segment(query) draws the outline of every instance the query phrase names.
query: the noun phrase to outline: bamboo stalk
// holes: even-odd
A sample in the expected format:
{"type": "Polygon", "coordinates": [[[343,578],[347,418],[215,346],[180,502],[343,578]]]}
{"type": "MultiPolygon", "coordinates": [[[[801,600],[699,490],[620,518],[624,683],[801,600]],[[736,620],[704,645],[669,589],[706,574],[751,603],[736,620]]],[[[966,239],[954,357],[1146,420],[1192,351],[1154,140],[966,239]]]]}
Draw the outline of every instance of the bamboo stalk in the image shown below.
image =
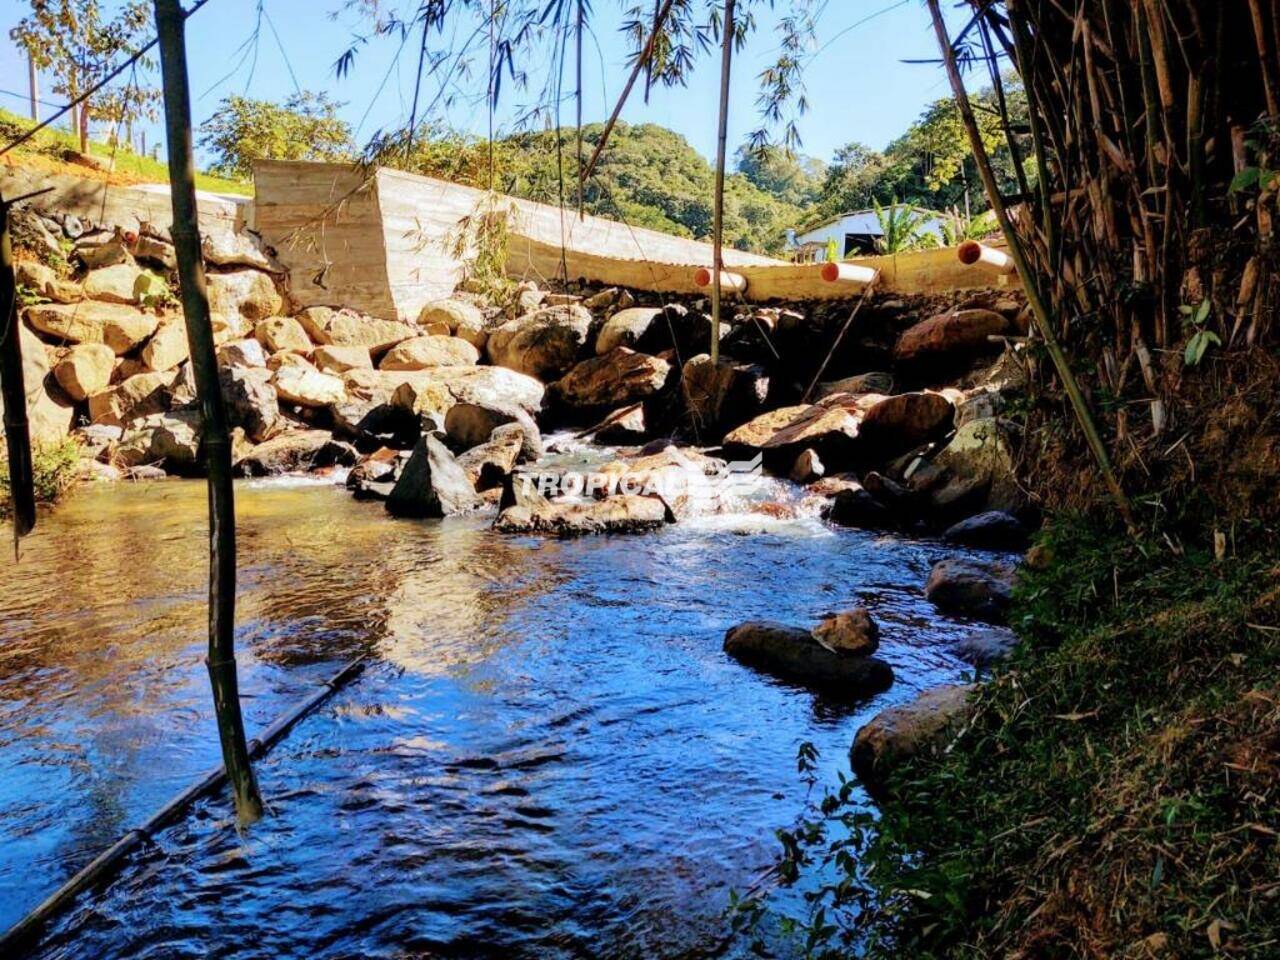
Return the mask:
{"type": "Polygon", "coordinates": [[[1090,448],[1123,521],[1130,530],[1135,530],[1130,504],[1113,470],[1109,455],[1098,431],[1096,424],[1054,331],[1047,305],[1039,290],[1036,276],[1032,273],[1019,237],[1010,218],[991,167],[956,60],[938,0],[926,0],[950,84],[990,203],[1003,232],[1010,252],[1021,276],[1036,323],[1090,448]]]}
{"type": "Polygon", "coordinates": [[[721,74],[715,178],[713,220],[712,321],[710,356],[713,364],[718,363],[721,323],[723,257],[723,225],[725,172],[727,157],[727,130],[735,25],[735,0],[725,0],[724,12],[721,74]]]}
{"type": "Polygon", "coordinates": [[[173,213],[172,237],[177,261],[190,356],[202,418],[202,448],[208,471],[210,560],[208,666],[224,762],[233,790],[239,822],[244,826],[262,817],[263,806],[246,745],[234,651],[236,568],[235,518],[230,439],[226,411],[219,384],[198,225],[183,14],[178,0],[153,0],[160,46],[173,213]]]}

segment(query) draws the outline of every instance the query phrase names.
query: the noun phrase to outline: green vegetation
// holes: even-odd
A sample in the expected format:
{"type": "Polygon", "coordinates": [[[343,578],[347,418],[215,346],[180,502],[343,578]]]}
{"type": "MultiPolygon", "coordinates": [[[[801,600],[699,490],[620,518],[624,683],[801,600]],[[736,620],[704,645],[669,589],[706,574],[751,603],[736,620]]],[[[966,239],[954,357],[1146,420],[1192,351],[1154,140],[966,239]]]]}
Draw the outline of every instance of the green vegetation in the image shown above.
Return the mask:
{"type": "MultiPolygon", "coordinates": [[[[55,444],[36,446],[33,450],[33,473],[37,503],[53,503],[59,500],[75,481],[80,457],[80,446],[74,438],[67,438],[55,444]]],[[[0,457],[0,514],[7,516],[11,508],[10,482],[7,457],[0,457]]]]}
{"type": "Polygon", "coordinates": [[[202,126],[199,144],[213,153],[212,171],[227,178],[251,179],[252,162],[256,159],[331,161],[349,159],[356,153],[349,125],[338,118],[337,111],[342,106],[323,93],[299,92],[281,104],[233,95],[222,100],[213,116],[202,126]]]}
{"type": "MultiPolygon", "coordinates": [[[[830,878],[792,928],[809,936],[812,956],[841,956],[860,942],[872,957],[1030,957],[1269,956],[1280,936],[1280,910],[1276,909],[1280,863],[1280,569],[1271,548],[1277,531],[1239,527],[1231,555],[1220,559],[1165,539],[1136,540],[1077,519],[1052,525],[1041,544],[1051,563],[1022,574],[1012,622],[1023,640],[1013,661],[975,695],[973,715],[953,746],[939,758],[919,759],[901,771],[878,820],[859,808],[852,783],[826,797],[798,829],[784,834],[783,878],[795,878],[801,866],[823,860],[830,878]]],[[[761,908],[753,903],[741,915],[748,920],[761,908]]]]}
{"type": "MultiPolygon", "coordinates": [[[[113,150],[112,144],[89,141],[90,156],[109,161],[114,157],[113,173],[125,178],[147,182],[168,182],[168,167],[165,161],[138,154],[122,142],[113,150]]],[[[48,127],[9,156],[32,156],[60,162],[67,151],[79,152],[79,144],[75,135],[63,129],[48,127]]],[[[254,189],[251,182],[229,179],[197,173],[197,188],[213,192],[251,195],[254,189]]],[[[7,142],[28,131],[35,125],[31,120],[0,109],[0,139],[7,142]]]]}

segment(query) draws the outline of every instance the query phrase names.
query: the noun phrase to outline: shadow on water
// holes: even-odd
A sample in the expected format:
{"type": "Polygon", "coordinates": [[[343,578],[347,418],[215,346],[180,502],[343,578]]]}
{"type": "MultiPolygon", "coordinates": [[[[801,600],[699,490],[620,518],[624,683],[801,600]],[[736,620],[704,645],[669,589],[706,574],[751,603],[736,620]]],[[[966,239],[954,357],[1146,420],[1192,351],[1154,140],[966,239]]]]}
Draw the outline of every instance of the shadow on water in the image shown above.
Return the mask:
{"type": "MultiPolygon", "coordinates": [[[[642,538],[559,541],[499,538],[479,519],[400,523],[324,484],[240,486],[239,652],[247,722],[251,736],[341,662],[363,652],[375,658],[366,675],[298,727],[257,768],[272,813],[242,840],[234,832],[226,799],[214,797],[153,841],[103,894],[85,899],[48,934],[40,955],[63,958],[148,957],[673,956],[709,949],[720,941],[729,888],[746,888],[773,861],[773,830],[791,822],[805,801],[794,758],[801,741],[820,747],[824,778],[834,782],[857,726],[874,711],[962,672],[944,648],[965,627],[938,621],[918,590],[942,548],[791,521],[745,537],[697,521],[642,538]],[[893,690],[867,704],[838,704],[763,677],[729,661],[720,648],[727,627],[753,617],[805,623],[851,602],[868,602],[884,629],[882,653],[898,674],[893,690]]],[[[205,564],[203,487],[166,483],[85,491],[43,522],[0,587],[0,927],[11,924],[116,837],[219,759],[203,663],[205,564]]]]}

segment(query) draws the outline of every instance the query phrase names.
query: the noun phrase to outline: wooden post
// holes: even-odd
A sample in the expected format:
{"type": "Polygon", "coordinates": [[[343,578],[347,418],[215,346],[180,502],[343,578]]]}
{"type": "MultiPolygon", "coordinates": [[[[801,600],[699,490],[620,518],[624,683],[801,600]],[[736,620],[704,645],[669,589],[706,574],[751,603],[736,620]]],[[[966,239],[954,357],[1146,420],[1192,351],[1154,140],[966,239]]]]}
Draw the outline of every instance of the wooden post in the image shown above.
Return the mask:
{"type": "Polygon", "coordinates": [[[984,187],[1024,286],[1037,326],[1090,449],[1118,511],[1130,532],[1136,529],[1129,501],[1115,474],[1105,445],[1102,440],[1091,412],[1080,390],[1067,358],[1058,342],[1046,304],[1001,195],[958,67],[938,0],[926,0],[945,67],[984,187]]]}
{"type": "Polygon", "coordinates": [[[723,217],[725,172],[727,157],[727,129],[732,61],[735,27],[735,0],[725,0],[723,31],[723,40],[714,201],[713,226],[712,325],[710,357],[713,364],[718,363],[721,316],[723,257],[723,217]]]}
{"type": "Polygon", "coordinates": [[[263,806],[247,749],[239,698],[234,649],[236,569],[235,515],[230,441],[225,406],[219,384],[197,218],[188,81],[184,39],[185,19],[178,0],[153,0],[160,47],[173,214],[172,236],[177,260],[190,355],[203,422],[201,444],[208,471],[210,538],[209,639],[207,660],[223,756],[241,826],[261,818],[263,806]]]}
{"type": "Polygon", "coordinates": [[[31,119],[38,123],[40,119],[39,112],[39,89],[38,72],[33,57],[29,54],[28,58],[29,68],[29,83],[30,111],[31,119]]]}

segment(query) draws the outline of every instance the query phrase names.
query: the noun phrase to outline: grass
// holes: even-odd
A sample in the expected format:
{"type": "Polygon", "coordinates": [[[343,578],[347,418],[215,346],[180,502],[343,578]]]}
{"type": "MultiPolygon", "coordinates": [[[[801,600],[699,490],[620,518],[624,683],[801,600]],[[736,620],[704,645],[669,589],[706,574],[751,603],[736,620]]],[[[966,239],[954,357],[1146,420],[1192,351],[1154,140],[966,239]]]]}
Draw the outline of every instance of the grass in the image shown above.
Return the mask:
{"type": "Polygon", "coordinates": [[[1014,625],[1023,640],[1011,665],[975,694],[973,718],[947,753],[906,766],[878,820],[857,809],[852,787],[828,796],[801,829],[783,836],[790,864],[826,862],[839,879],[826,885],[796,926],[811,938],[812,955],[843,955],[855,945],[871,957],[970,958],[1276,957],[1280,954],[1280,565],[1265,530],[1228,560],[1171,548],[1166,541],[1137,542],[1076,520],[1051,527],[1043,543],[1054,559],[1046,570],[1026,572],[1017,592],[1014,625]]]}
{"type": "MultiPolygon", "coordinates": [[[[39,133],[30,141],[6,156],[14,158],[20,163],[25,158],[34,158],[43,163],[53,163],[65,168],[60,171],[86,175],[90,168],[63,162],[62,155],[65,150],[79,151],[78,138],[65,129],[49,127],[39,133]]],[[[143,182],[168,183],[168,168],[166,163],[136,153],[124,144],[115,153],[115,161],[111,176],[125,182],[143,182]]],[[[196,173],[196,184],[198,189],[219,193],[253,195],[253,182],[221,178],[205,173],[196,173]]],[[[29,130],[35,125],[32,120],[0,108],[0,142],[7,143],[29,130]]],[[[111,144],[91,141],[88,149],[92,156],[109,160],[113,157],[111,144]]]]}
{"type": "MultiPolygon", "coordinates": [[[[57,443],[36,446],[33,450],[33,472],[37,502],[49,504],[57,502],[76,481],[81,448],[74,438],[67,438],[57,443]]],[[[8,458],[0,458],[0,516],[8,516],[11,512],[11,494],[8,458]]]]}

